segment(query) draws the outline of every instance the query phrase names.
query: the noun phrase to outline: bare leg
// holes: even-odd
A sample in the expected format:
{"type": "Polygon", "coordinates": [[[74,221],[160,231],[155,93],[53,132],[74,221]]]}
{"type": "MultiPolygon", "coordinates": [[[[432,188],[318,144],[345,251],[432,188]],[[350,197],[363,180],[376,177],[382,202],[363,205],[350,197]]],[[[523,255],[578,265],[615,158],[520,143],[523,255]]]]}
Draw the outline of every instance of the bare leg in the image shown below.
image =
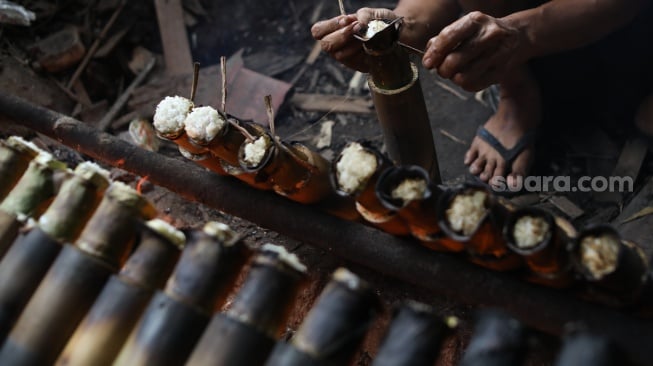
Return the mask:
{"type": "MultiPolygon", "coordinates": [[[[501,94],[497,112],[484,125],[486,129],[498,139],[501,144],[508,148],[512,148],[526,132],[537,127],[541,118],[541,99],[538,85],[526,66],[515,70],[506,79],[501,81],[500,86],[501,94]]],[[[528,147],[513,161],[510,167],[496,150],[482,139],[476,136],[465,156],[464,163],[470,166],[470,172],[478,176],[484,181],[490,181],[493,177],[504,176],[510,171],[507,182],[510,187],[514,186],[517,178],[526,174],[533,159],[533,146],[528,147]]],[[[459,0],[461,7],[467,11],[477,10],[495,17],[501,17],[516,11],[523,10],[527,5],[536,6],[535,2],[503,0],[459,0]]]]}

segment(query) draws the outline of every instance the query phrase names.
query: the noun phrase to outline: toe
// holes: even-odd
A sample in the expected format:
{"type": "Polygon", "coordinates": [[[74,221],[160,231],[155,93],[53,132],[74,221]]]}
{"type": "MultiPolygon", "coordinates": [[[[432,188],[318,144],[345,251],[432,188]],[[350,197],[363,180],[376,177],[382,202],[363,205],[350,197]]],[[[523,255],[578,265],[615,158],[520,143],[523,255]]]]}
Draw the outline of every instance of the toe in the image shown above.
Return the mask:
{"type": "Polygon", "coordinates": [[[474,141],[466,153],[464,159],[464,164],[466,165],[470,165],[473,161],[477,159],[478,155],[478,149],[475,144],[474,141]]]}
{"type": "Polygon", "coordinates": [[[506,168],[506,164],[504,160],[501,160],[497,162],[496,166],[492,175],[492,177],[501,177],[505,176],[506,168]]]}
{"type": "Polygon", "coordinates": [[[512,171],[507,180],[508,186],[514,189],[520,186],[530,166],[531,161],[532,149],[527,149],[518,156],[515,160],[512,165],[512,171]]]}
{"type": "Polygon", "coordinates": [[[476,175],[480,174],[483,171],[486,164],[486,160],[485,157],[480,156],[482,157],[478,157],[475,161],[471,163],[469,170],[471,174],[476,175]]]}
{"type": "Polygon", "coordinates": [[[480,179],[485,182],[487,182],[492,176],[497,164],[496,160],[491,160],[487,161],[484,169],[480,176],[480,179]]]}

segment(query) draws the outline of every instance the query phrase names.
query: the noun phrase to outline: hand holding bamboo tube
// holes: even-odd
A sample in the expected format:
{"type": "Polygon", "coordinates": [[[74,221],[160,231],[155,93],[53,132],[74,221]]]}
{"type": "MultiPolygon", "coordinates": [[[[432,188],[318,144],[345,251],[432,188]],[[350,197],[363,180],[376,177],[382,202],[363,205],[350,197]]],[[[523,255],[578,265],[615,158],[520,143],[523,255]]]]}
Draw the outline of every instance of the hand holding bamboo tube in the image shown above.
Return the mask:
{"type": "Polygon", "coordinates": [[[23,311],[0,351],[0,364],[23,365],[40,365],[53,363],[80,322],[97,297],[108,278],[122,263],[131,250],[136,232],[137,221],[154,213],[153,207],[133,189],[120,182],[112,182],[102,201],[80,236],[75,245],[65,245],[38,288],[23,311]]]}
{"type": "Polygon", "coordinates": [[[233,231],[226,225],[219,223],[207,223],[202,231],[193,231],[189,236],[189,240],[171,276],[167,281],[164,291],[157,291],[124,344],[113,365],[145,366],[154,365],[184,365],[194,346],[209,322],[210,315],[219,303],[224,299],[240,268],[249,253],[233,231]]]}
{"type": "Polygon", "coordinates": [[[17,136],[11,136],[5,141],[0,141],[0,178],[0,200],[4,199],[11,189],[20,178],[27,168],[31,160],[38,155],[40,149],[30,142],[28,142],[17,136]]]}
{"type": "Polygon", "coordinates": [[[185,235],[159,219],[147,221],[141,230],[141,238],[137,248],[124,265],[119,273],[111,277],[94,304],[67,344],[56,365],[64,366],[111,365],[155,291],[163,286],[174,265],[185,242],[185,235]]]}
{"type": "Polygon", "coordinates": [[[246,279],[226,313],[215,314],[186,365],[193,366],[223,365],[238,366],[254,366],[263,364],[274,345],[276,335],[287,318],[293,303],[292,299],[307,268],[293,254],[289,253],[282,247],[266,244],[253,261],[246,279]]]}

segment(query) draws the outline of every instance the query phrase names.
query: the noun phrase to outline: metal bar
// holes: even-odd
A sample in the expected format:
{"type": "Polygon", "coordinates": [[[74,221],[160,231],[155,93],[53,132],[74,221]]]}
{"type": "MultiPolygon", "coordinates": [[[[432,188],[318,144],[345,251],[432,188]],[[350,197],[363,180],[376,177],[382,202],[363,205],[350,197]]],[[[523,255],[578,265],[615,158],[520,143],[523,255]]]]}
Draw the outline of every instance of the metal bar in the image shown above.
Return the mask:
{"type": "Polygon", "coordinates": [[[568,292],[536,286],[525,282],[512,275],[492,272],[471,264],[451,254],[433,252],[419,246],[415,242],[393,236],[355,222],[348,222],[326,214],[310,206],[289,201],[270,192],[257,191],[236,180],[211,173],[196,165],[146,151],[108,134],[99,132],[73,119],[32,104],[22,99],[0,92],[0,113],[26,126],[56,139],[98,160],[147,177],[153,183],[164,187],[190,200],[197,201],[330,252],[347,260],[412,284],[423,287],[458,303],[500,307],[530,326],[552,334],[562,334],[565,323],[578,321],[586,323],[589,331],[610,336],[638,363],[647,365],[653,357],[653,350],[649,340],[653,338],[653,320],[643,319],[598,305],[584,302],[568,292]]]}

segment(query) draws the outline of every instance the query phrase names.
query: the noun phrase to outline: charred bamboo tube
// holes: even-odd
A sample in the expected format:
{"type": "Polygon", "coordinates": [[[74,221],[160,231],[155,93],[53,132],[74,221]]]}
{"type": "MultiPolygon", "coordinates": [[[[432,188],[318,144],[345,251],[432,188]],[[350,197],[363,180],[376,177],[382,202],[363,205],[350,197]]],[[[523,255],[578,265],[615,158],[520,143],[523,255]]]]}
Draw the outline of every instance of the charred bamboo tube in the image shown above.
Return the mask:
{"type": "Polygon", "coordinates": [[[445,321],[437,316],[433,308],[427,305],[411,301],[403,305],[395,315],[392,321],[376,356],[372,362],[372,366],[433,366],[439,354],[442,342],[450,332],[450,328],[457,326],[457,319],[452,317],[445,321]]]}
{"type": "Polygon", "coordinates": [[[576,272],[587,281],[587,295],[607,304],[618,306],[632,303],[638,298],[642,291],[648,277],[649,265],[648,259],[641,248],[636,244],[622,239],[618,231],[611,226],[601,225],[583,230],[570,248],[572,258],[576,272]]]}
{"type": "Polygon", "coordinates": [[[555,217],[546,210],[533,207],[525,207],[516,210],[509,216],[504,227],[504,236],[510,250],[522,256],[532,275],[526,278],[531,281],[556,287],[564,287],[572,284],[571,262],[567,250],[569,243],[575,239],[576,233],[572,225],[567,221],[559,217],[555,217]]]}
{"type": "Polygon", "coordinates": [[[283,247],[266,244],[259,255],[254,260],[245,282],[240,289],[230,308],[226,312],[215,314],[194,350],[186,365],[191,366],[215,365],[244,366],[263,365],[274,345],[276,336],[290,311],[293,297],[297,289],[297,285],[306,269],[293,254],[287,253],[283,247]]]}
{"type": "Polygon", "coordinates": [[[329,163],[321,156],[298,144],[287,144],[277,141],[267,133],[262,133],[253,141],[244,141],[239,150],[239,159],[240,165],[245,171],[264,175],[269,179],[275,192],[294,201],[307,204],[318,202],[329,196],[332,192],[329,180],[329,163]]]}
{"type": "Polygon", "coordinates": [[[15,185],[27,168],[31,160],[38,155],[39,149],[31,143],[24,140],[17,136],[12,136],[0,144],[0,178],[0,200],[4,199],[14,185],[15,185]]]}
{"type": "Polygon", "coordinates": [[[74,245],[66,245],[62,250],[20,316],[0,351],[0,364],[13,365],[44,365],[53,363],[101,290],[108,278],[124,260],[131,249],[136,232],[136,219],[153,214],[153,207],[134,190],[119,182],[113,182],[107,191],[100,205],[74,245]]]}
{"type": "Polygon", "coordinates": [[[66,165],[54,159],[50,154],[43,152],[31,161],[26,171],[10,192],[0,204],[0,257],[5,254],[8,248],[18,235],[18,229],[28,217],[37,217],[45,209],[56,192],[56,185],[54,175],[56,171],[66,171],[66,165]]]}
{"type": "Polygon", "coordinates": [[[92,163],[81,163],[75,170],[73,175],[65,181],[55,199],[38,221],[35,227],[18,237],[0,263],[0,341],[4,340],[15,321],[60,251],[62,244],[74,241],[99,203],[102,195],[108,185],[108,172],[92,163]]]}
{"type": "Polygon", "coordinates": [[[436,212],[437,200],[440,195],[441,189],[431,184],[427,172],[419,166],[403,166],[387,169],[380,177],[376,186],[376,193],[383,205],[397,212],[400,217],[408,224],[411,234],[425,246],[434,250],[459,252],[465,249],[464,244],[447,238],[439,226],[439,220],[436,212]]]}
{"type": "Polygon", "coordinates": [[[353,142],[348,144],[338,156],[333,160],[331,170],[331,181],[336,193],[345,197],[354,197],[357,210],[366,221],[383,230],[394,235],[409,235],[410,231],[407,224],[392,210],[383,205],[376,194],[376,183],[382,172],[392,166],[391,162],[376,149],[372,147],[366,142],[353,142]]]}
{"type": "Polygon", "coordinates": [[[575,334],[565,337],[562,348],[555,362],[554,366],[615,366],[629,364],[619,348],[613,342],[607,338],[583,332],[580,332],[575,334]]]}
{"type": "Polygon", "coordinates": [[[648,339],[653,336],[653,322],[579,299],[569,292],[556,291],[542,286],[533,286],[515,277],[494,274],[451,255],[426,250],[406,240],[357,223],[344,221],[319,211],[310,206],[296,204],[280,197],[252,189],[183,161],[147,151],[106,133],[102,133],[77,120],[36,105],[0,90],[0,113],[16,122],[60,141],[98,160],[149,178],[151,182],[165,187],[190,200],[196,201],[246,219],[332,253],[337,256],[387,275],[427,289],[432,292],[462,303],[501,307],[531,326],[551,334],[560,334],[565,323],[582,320],[593,330],[606,333],[638,363],[647,364],[653,356],[653,348],[649,347],[648,339]],[[447,278],[447,281],[424,281],[425,278],[447,278]],[[250,209],[255,203],[257,210],[250,209]],[[225,193],[216,195],[216,190],[225,193]]]}
{"type": "Polygon", "coordinates": [[[179,249],[184,247],[185,239],[183,234],[161,220],[156,219],[148,222],[141,232],[140,242],[136,250],[129,258],[118,274],[111,277],[94,304],[67,344],[56,364],[63,366],[111,365],[116,356],[157,288],[161,288],[171,271],[179,255],[179,249]]]}
{"type": "Polygon", "coordinates": [[[180,259],[167,283],[164,291],[157,291],[137,324],[133,329],[116,359],[114,365],[136,366],[163,365],[184,365],[194,346],[209,322],[211,314],[219,301],[224,298],[236,275],[237,270],[244,260],[245,247],[237,241],[236,234],[223,224],[208,223],[203,232],[192,232],[180,259]]]}
{"type": "Polygon", "coordinates": [[[347,365],[349,361],[358,347],[374,317],[378,306],[378,300],[368,284],[352,273],[343,268],[336,270],[331,281],[322,293],[294,336],[289,343],[279,342],[265,365],[269,366],[347,365]]]}
{"type": "Polygon", "coordinates": [[[420,83],[417,66],[411,62],[407,53],[397,42],[401,21],[396,21],[370,37],[363,38],[363,47],[368,56],[369,72],[370,76],[368,80],[378,118],[382,128],[387,149],[391,159],[398,165],[418,165],[426,170],[434,184],[440,184],[441,180],[435,147],[430,123],[420,83]]]}
{"type": "Polygon", "coordinates": [[[459,366],[516,366],[522,364],[525,351],[525,339],[526,333],[524,328],[517,320],[498,310],[485,310],[480,313],[475,326],[472,338],[465,352],[459,366]]]}
{"type": "Polygon", "coordinates": [[[472,262],[494,270],[511,270],[523,266],[523,259],[509,250],[502,235],[503,224],[511,208],[498,202],[486,188],[478,185],[467,184],[443,192],[438,201],[437,216],[440,222],[440,226],[449,238],[464,244],[472,262]]]}

